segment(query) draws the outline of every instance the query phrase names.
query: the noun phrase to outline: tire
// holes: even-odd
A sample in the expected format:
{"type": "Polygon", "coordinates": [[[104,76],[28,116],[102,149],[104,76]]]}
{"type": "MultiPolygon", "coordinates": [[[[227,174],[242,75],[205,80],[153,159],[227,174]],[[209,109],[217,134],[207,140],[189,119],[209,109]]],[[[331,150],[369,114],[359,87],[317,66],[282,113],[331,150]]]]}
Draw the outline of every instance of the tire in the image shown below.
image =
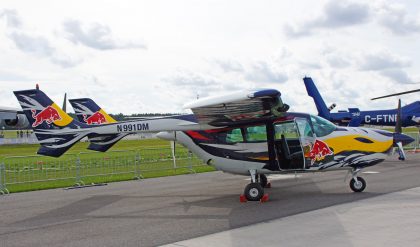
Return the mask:
{"type": "Polygon", "coordinates": [[[258,201],[262,198],[264,194],[264,190],[260,183],[249,183],[245,188],[244,193],[248,201],[258,201]]]}
{"type": "Polygon", "coordinates": [[[355,192],[360,192],[364,191],[364,190],[366,187],[366,182],[363,178],[359,177],[357,177],[357,178],[358,183],[357,184],[355,179],[353,179],[355,178],[351,179],[350,184],[350,188],[355,192]]]}
{"type": "Polygon", "coordinates": [[[268,181],[267,176],[263,174],[260,174],[259,177],[259,181],[260,185],[264,188],[266,188],[268,181]]]}

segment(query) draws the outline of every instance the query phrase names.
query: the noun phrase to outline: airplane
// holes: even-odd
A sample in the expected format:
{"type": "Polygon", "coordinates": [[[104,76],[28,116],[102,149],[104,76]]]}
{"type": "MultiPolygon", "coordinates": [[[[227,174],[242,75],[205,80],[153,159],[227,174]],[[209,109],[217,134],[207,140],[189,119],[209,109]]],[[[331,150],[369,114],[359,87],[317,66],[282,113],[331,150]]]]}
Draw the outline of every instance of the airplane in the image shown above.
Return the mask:
{"type": "Polygon", "coordinates": [[[288,112],[289,106],[282,101],[280,91],[273,89],[247,90],[214,97],[200,99],[184,106],[192,110],[192,114],[147,119],[123,121],[114,123],[95,125],[88,125],[74,119],[66,113],[41,90],[33,89],[14,92],[36,135],[41,146],[37,153],[43,155],[59,157],[83,137],[96,138],[104,138],[91,144],[88,149],[103,151],[109,150],[109,145],[118,141],[118,135],[140,132],[159,132],[157,136],[163,139],[179,142],[208,164],[222,171],[251,177],[251,182],[245,187],[244,192],[240,197],[240,201],[268,201],[268,195],[264,193],[264,188],[268,183],[266,174],[308,173],[344,170],[351,173],[350,188],[355,192],[362,192],[366,187],[366,181],[357,175],[365,168],[382,162],[391,151],[394,144],[399,142],[403,145],[411,143],[414,139],[403,134],[374,129],[340,127],[321,117],[305,113],[288,112]]]}
{"type": "MultiPolygon", "coordinates": [[[[395,126],[397,123],[398,108],[394,109],[380,110],[360,111],[359,108],[350,108],[346,111],[338,110],[340,111],[334,113],[330,111],[335,108],[336,104],[333,104],[328,108],[325,103],[313,81],[310,77],[303,78],[308,95],[313,98],[318,112],[318,116],[322,117],[332,122],[342,126],[359,127],[357,126],[368,124],[368,125],[391,126],[395,126]]],[[[420,126],[420,101],[416,101],[405,106],[401,107],[401,127],[416,126],[420,126]]]]}
{"type": "Polygon", "coordinates": [[[20,129],[25,129],[29,127],[29,122],[24,113],[20,109],[1,106],[0,107],[0,126],[2,127],[6,127],[6,126],[15,128],[20,129]]]}

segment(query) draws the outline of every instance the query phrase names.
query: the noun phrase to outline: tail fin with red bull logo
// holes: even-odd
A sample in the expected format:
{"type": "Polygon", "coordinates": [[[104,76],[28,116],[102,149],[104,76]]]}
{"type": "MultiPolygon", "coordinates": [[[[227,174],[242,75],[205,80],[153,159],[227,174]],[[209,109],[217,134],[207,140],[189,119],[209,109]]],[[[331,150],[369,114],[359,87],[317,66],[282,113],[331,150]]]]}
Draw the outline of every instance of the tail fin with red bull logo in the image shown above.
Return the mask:
{"type": "Polygon", "coordinates": [[[80,122],[85,123],[89,125],[94,125],[112,123],[118,122],[109,115],[90,98],[81,98],[79,99],[69,99],[69,101],[75,111],[77,117],[80,122]]]}
{"type": "Polygon", "coordinates": [[[56,157],[60,156],[70,148],[78,141],[88,134],[88,125],[78,122],[66,113],[45,94],[41,90],[33,89],[34,90],[15,91],[14,93],[18,100],[26,116],[30,123],[41,146],[37,152],[38,154],[56,157]]]}
{"type": "MultiPolygon", "coordinates": [[[[68,99],[73,108],[79,121],[86,124],[91,125],[97,125],[113,123],[118,122],[108,114],[91,99],[89,98],[82,98],[78,99],[68,99]]],[[[113,145],[124,137],[128,135],[128,133],[117,133],[119,134],[99,135],[92,135],[88,137],[90,144],[88,148],[91,150],[104,152],[111,148],[113,145]]]]}

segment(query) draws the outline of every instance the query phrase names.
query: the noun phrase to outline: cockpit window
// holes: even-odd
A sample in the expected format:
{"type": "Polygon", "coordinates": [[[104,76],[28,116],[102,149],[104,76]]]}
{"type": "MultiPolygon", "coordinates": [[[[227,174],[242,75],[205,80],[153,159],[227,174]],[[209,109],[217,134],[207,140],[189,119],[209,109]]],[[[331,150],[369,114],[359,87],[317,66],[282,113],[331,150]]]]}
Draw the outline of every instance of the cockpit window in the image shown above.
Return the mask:
{"type": "Polygon", "coordinates": [[[332,123],[327,120],[320,117],[311,115],[311,119],[314,131],[317,137],[320,137],[325,136],[333,132],[336,128],[336,126],[332,123]]]}

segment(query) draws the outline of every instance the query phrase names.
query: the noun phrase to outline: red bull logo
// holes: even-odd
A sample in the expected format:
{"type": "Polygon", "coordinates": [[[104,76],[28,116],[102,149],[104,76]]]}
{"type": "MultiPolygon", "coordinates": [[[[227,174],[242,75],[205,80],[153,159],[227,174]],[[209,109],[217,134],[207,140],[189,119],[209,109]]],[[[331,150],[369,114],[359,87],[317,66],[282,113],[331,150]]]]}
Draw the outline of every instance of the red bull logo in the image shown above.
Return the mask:
{"type": "Polygon", "coordinates": [[[306,156],[310,158],[312,161],[313,164],[315,161],[319,161],[323,160],[326,156],[335,154],[331,151],[331,150],[326,143],[320,140],[316,140],[312,147],[312,148],[310,151],[306,156]]]}
{"type": "Polygon", "coordinates": [[[91,115],[92,116],[87,117],[87,115],[83,114],[83,119],[87,124],[92,125],[98,124],[107,123],[107,121],[104,115],[98,111],[91,115]]]}
{"type": "Polygon", "coordinates": [[[59,115],[58,111],[51,106],[48,106],[37,114],[36,115],[36,110],[31,110],[32,112],[32,116],[35,121],[32,125],[32,127],[36,127],[44,122],[45,122],[49,125],[55,121],[57,120],[61,120],[61,116],[59,115]]]}

